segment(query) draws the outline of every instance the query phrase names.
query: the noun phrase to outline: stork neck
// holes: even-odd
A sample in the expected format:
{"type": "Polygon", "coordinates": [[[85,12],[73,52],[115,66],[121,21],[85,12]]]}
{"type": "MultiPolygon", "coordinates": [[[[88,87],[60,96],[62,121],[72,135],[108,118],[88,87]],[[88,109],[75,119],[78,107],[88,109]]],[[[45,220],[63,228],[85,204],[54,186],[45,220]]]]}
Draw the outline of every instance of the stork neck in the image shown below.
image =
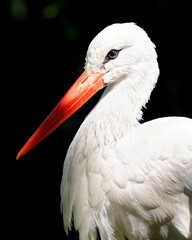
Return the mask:
{"type": "Polygon", "coordinates": [[[94,108],[87,117],[83,125],[86,124],[84,129],[89,135],[91,131],[94,131],[94,134],[99,143],[100,144],[109,145],[113,146],[117,141],[119,139],[123,137],[125,133],[139,125],[137,118],[141,116],[141,112],[140,107],[142,106],[135,106],[127,94],[127,91],[123,87],[119,86],[109,86],[105,91],[97,105],[94,108]]]}

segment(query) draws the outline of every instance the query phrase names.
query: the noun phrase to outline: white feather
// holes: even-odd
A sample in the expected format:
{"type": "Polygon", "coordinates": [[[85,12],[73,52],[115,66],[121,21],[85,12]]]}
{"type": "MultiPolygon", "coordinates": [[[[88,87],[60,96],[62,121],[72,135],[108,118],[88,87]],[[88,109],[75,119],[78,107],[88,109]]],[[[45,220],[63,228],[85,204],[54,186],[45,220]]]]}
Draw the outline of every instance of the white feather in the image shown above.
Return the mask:
{"type": "Polygon", "coordinates": [[[80,240],[96,240],[98,229],[101,240],[111,240],[128,238],[129,240],[164,239],[171,239],[173,229],[187,239],[191,239],[192,229],[191,217],[192,213],[192,120],[187,118],[173,117],[158,119],[142,124],[137,121],[142,118],[142,109],[149,99],[152,90],[156,84],[159,72],[156,52],[153,44],[143,29],[132,23],[114,24],[101,31],[93,40],[88,49],[85,68],[95,72],[105,72],[104,80],[108,86],[99,102],[87,117],[81,126],[69,148],[64,164],[63,176],[61,186],[61,205],[64,221],[65,231],[71,230],[71,223],[79,232],[80,240]],[[104,64],[105,55],[112,49],[121,49],[117,58],[104,64]]]}

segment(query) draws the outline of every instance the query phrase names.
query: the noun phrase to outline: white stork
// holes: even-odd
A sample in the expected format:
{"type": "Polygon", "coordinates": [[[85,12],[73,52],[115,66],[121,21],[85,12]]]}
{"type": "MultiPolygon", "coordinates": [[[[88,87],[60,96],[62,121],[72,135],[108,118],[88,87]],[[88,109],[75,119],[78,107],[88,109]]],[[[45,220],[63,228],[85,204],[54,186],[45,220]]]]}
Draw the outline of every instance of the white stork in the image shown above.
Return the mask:
{"type": "Polygon", "coordinates": [[[98,234],[101,240],[127,240],[192,239],[192,120],[184,117],[166,117],[157,119],[141,124],[142,109],[149,99],[152,91],[158,79],[159,71],[155,46],[143,29],[133,23],[123,23],[121,24],[112,24],[101,31],[92,41],[89,46],[86,57],[85,70],[75,83],[47,118],[27,142],[19,153],[17,158],[22,156],[36,145],[69,117],[91,97],[99,90],[106,86],[104,93],[98,103],[88,115],[80,127],[70,146],[65,159],[61,188],[61,207],[63,214],[65,233],[72,229],[72,225],[78,230],[80,240],[96,240],[98,234]]]}

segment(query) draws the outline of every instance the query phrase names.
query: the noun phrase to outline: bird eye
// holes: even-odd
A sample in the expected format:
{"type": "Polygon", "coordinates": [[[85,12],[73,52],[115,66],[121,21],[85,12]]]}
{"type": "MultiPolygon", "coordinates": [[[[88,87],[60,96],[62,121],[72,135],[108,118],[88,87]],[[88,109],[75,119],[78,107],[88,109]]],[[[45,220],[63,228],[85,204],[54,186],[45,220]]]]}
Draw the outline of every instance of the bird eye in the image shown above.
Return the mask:
{"type": "Polygon", "coordinates": [[[120,50],[117,50],[113,49],[109,51],[107,55],[108,60],[115,59],[118,55],[120,50]]]}
{"type": "Polygon", "coordinates": [[[102,64],[101,68],[104,68],[104,64],[111,60],[115,59],[116,58],[117,58],[119,53],[122,49],[119,50],[113,49],[109,51],[106,56],[103,63],[102,64]]]}
{"type": "Polygon", "coordinates": [[[119,50],[113,49],[109,51],[106,56],[104,60],[103,64],[107,63],[107,62],[116,58],[117,58],[118,55],[121,50],[122,49],[119,50]]]}

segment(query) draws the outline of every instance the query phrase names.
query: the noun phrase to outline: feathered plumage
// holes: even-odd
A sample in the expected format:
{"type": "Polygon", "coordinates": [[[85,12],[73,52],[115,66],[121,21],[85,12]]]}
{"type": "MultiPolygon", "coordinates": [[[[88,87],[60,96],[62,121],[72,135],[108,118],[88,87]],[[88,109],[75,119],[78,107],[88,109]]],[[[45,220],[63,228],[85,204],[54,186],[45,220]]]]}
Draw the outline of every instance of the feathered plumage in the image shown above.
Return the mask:
{"type": "Polygon", "coordinates": [[[98,231],[102,240],[122,240],[126,238],[130,240],[175,239],[181,237],[185,239],[192,239],[192,128],[192,120],[184,117],[167,117],[158,119],[141,124],[139,122],[142,116],[142,109],[150,98],[151,92],[155,86],[159,73],[156,51],[154,45],[143,29],[133,23],[112,24],[100,32],[90,43],[87,54],[85,68],[93,72],[100,72],[104,74],[103,81],[108,85],[98,103],[85,119],[70,146],[65,160],[61,188],[61,206],[64,221],[65,231],[71,230],[72,224],[79,233],[80,240],[96,240],[98,231]]]}

